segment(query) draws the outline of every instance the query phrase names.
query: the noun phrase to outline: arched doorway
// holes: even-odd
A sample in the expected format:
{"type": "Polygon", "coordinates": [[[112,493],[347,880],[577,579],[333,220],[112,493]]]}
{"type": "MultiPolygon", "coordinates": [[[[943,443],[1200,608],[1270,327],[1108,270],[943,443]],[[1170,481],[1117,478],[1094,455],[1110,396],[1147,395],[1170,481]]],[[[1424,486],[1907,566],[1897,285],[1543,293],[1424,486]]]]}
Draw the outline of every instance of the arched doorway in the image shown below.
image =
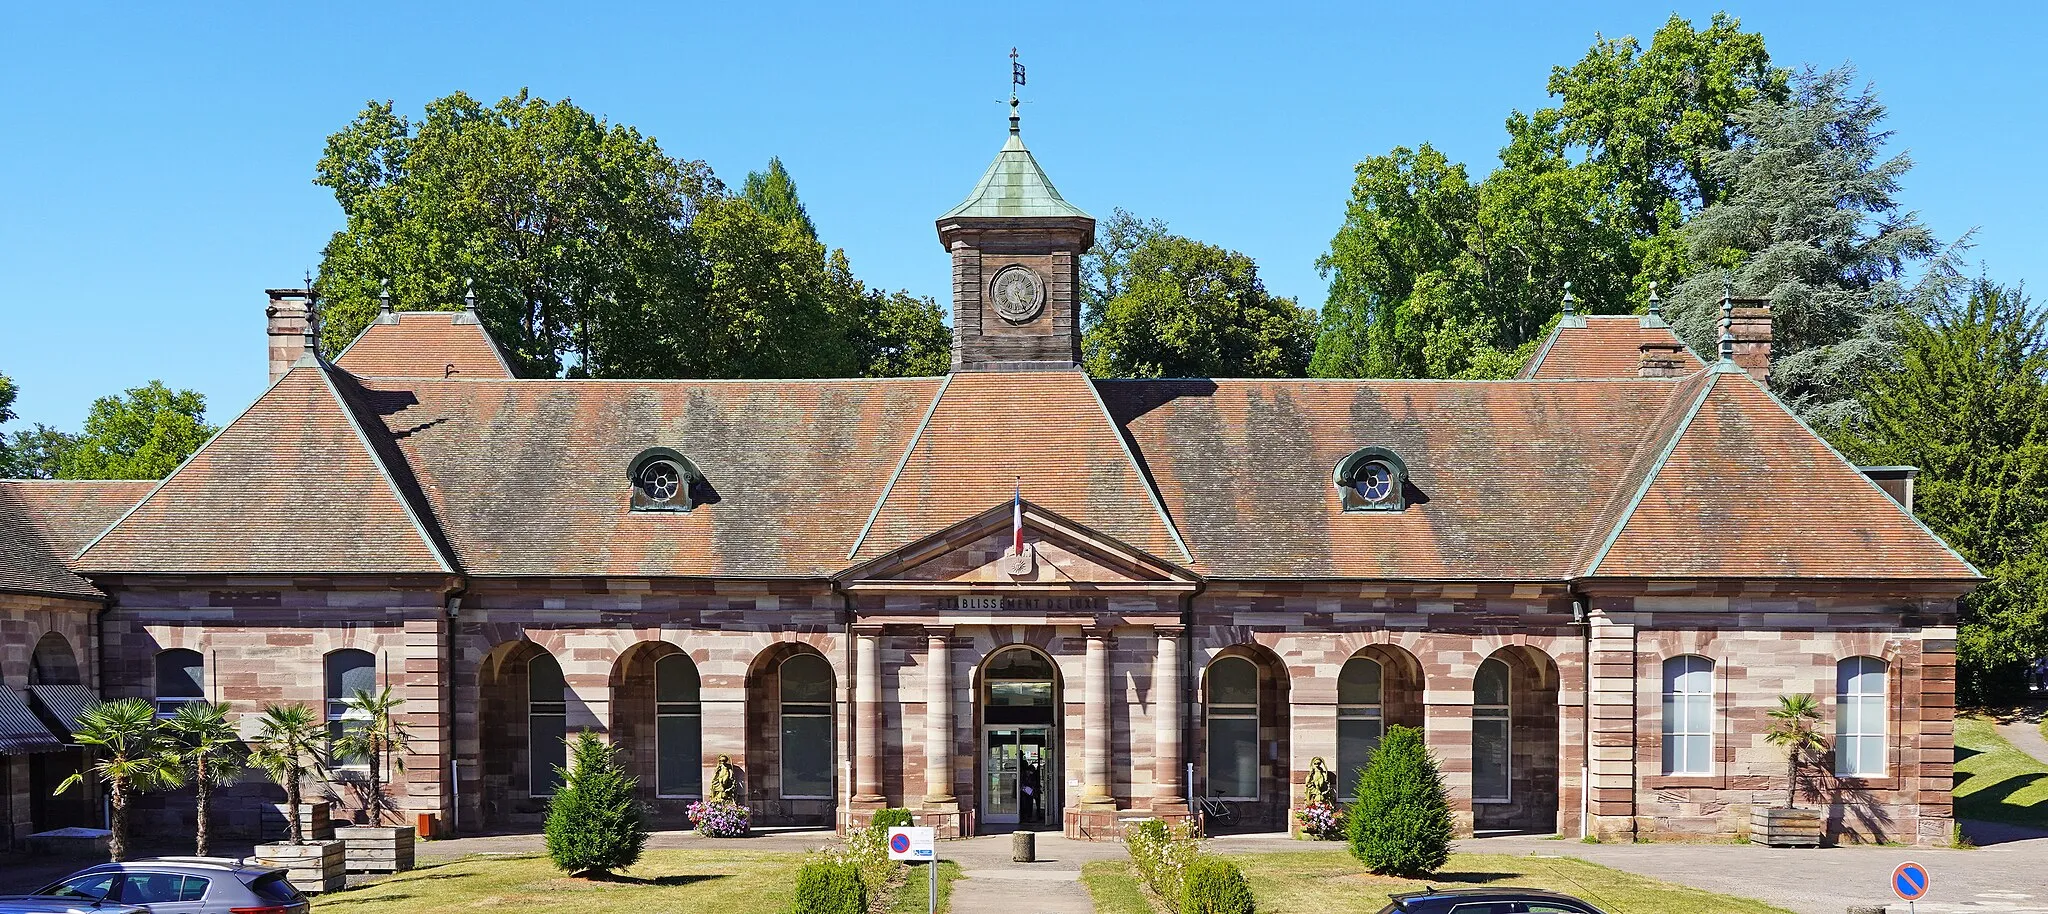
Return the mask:
{"type": "Polygon", "coordinates": [[[1551,833],[1558,827],[1559,753],[1558,671],[1553,661],[1541,651],[1523,646],[1507,646],[1495,652],[1478,666],[1473,681],[1472,730],[1472,798],[1475,829],[1551,833]]]}
{"type": "Polygon", "coordinates": [[[1056,827],[1060,824],[1062,771],[1060,732],[1061,691],[1057,668],[1048,655],[1032,647],[1014,645],[993,651],[983,665],[977,691],[978,717],[981,725],[979,769],[979,821],[987,826],[1031,829],[1056,827]]]}
{"type": "Polygon", "coordinates": [[[743,801],[750,807],[755,825],[828,825],[835,820],[841,788],[837,720],[840,713],[838,675],[827,657],[809,643],[780,641],[763,649],[750,664],[746,686],[747,746],[741,774],[745,785],[743,801]]]}
{"type": "MultiPolygon", "coordinates": [[[[87,769],[87,752],[73,742],[60,751],[27,755],[30,827],[36,832],[75,826],[95,827],[101,824],[97,816],[96,779],[86,776],[83,789],[70,790],[60,795],[55,793],[56,786],[87,769]]],[[[84,685],[78,658],[65,636],[53,630],[42,635],[32,649],[27,682],[38,703],[46,709],[80,709],[97,702],[97,697],[84,685]]],[[[73,721],[59,719],[58,724],[69,727],[73,721]]]]}
{"type": "Polygon", "coordinates": [[[1227,804],[1236,811],[1236,831],[1263,831],[1287,829],[1291,798],[1289,735],[1289,682],[1285,666],[1271,650],[1259,645],[1239,644],[1220,651],[1204,669],[1202,735],[1197,745],[1202,776],[1202,795],[1207,801],[1227,804]]]}
{"type": "Polygon", "coordinates": [[[1390,726],[1423,727],[1423,674],[1418,660],[1404,649],[1389,645],[1369,645],[1354,653],[1340,669],[1337,687],[1337,751],[1334,768],[1339,801],[1354,800],[1357,780],[1390,726]]]}
{"type": "Polygon", "coordinates": [[[611,677],[612,743],[624,750],[627,769],[637,778],[641,801],[656,824],[685,824],[684,812],[689,802],[702,797],[706,765],[702,749],[701,676],[691,656],[676,645],[664,642],[641,642],[620,655],[611,677]]]}
{"type": "Polygon", "coordinates": [[[567,764],[567,706],[570,694],[558,660],[545,649],[529,640],[498,644],[487,656],[480,671],[479,731],[483,780],[481,803],[486,828],[538,826],[544,816],[548,802],[559,785],[559,768],[567,764]]]}

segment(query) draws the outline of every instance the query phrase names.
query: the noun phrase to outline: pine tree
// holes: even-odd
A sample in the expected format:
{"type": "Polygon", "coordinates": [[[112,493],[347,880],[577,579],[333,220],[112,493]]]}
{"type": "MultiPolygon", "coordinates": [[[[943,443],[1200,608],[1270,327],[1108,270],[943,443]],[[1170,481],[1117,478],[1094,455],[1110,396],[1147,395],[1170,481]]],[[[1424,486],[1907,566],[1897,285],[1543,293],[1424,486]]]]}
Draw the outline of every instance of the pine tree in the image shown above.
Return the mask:
{"type": "Polygon", "coordinates": [[[1374,873],[1415,878],[1433,873],[1448,862],[1453,826],[1446,790],[1435,759],[1424,744],[1422,730],[1395,725],[1389,729],[1359,777],[1354,802],[1347,814],[1351,852],[1374,873]]]}
{"type": "Polygon", "coordinates": [[[563,774],[564,780],[551,801],[544,827],[547,851],[557,867],[578,877],[601,878],[616,870],[630,867],[639,859],[648,837],[641,807],[636,797],[637,779],[626,774],[615,749],[585,729],[572,739],[570,764],[563,774]]]}

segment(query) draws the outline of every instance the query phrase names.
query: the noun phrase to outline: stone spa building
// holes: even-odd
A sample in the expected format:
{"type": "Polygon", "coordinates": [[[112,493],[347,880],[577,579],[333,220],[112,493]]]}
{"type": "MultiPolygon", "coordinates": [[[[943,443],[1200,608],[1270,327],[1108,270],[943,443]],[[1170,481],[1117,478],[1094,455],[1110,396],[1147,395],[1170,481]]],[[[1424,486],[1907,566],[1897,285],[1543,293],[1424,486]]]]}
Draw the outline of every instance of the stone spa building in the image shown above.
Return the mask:
{"type": "MultiPolygon", "coordinates": [[[[1111,838],[1131,816],[1183,817],[1213,801],[1245,828],[1287,829],[1313,758],[1327,760],[1344,793],[1387,725],[1420,726],[1443,766],[1463,827],[1609,837],[1737,834],[1752,804],[1782,802],[1785,763],[1761,735],[1779,695],[1815,694],[1826,711],[1833,752],[1807,794],[1836,840],[1944,843],[1950,835],[1955,602],[1980,576],[1911,517],[1909,469],[1851,467],[1768,393],[1770,314],[1755,302],[1729,303],[1718,358],[1688,352],[1658,316],[1567,316],[1519,380],[1092,379],[1078,368],[1078,268],[1096,223],[1054,191],[1013,125],[1007,143],[966,200],[936,220],[953,275],[954,364],[947,377],[771,381],[518,379],[471,311],[386,313],[331,361],[313,348],[307,292],[269,293],[270,388],[166,481],[0,481],[0,771],[8,843],[53,826],[98,823],[98,799],[48,796],[83,753],[67,743],[69,722],[95,697],[226,701],[241,715],[284,701],[327,710],[358,687],[392,685],[414,741],[396,792],[437,833],[537,829],[568,735],[588,728],[627,751],[657,826],[678,828],[721,755],[736,764],[756,824],[849,825],[897,805],[950,835],[1026,827],[1111,838]]],[[[275,790],[253,780],[232,792],[220,828],[251,827],[275,790]]],[[[157,819],[189,828],[190,801],[174,794],[149,800],[157,819]]]]}

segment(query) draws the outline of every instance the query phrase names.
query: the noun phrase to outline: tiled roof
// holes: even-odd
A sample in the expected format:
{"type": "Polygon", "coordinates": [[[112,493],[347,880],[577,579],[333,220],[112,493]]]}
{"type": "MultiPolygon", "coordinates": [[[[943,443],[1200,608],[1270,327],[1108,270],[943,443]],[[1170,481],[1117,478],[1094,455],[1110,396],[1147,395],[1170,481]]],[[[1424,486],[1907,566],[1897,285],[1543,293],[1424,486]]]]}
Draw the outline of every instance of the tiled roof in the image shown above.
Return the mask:
{"type": "Polygon", "coordinates": [[[106,480],[0,480],[0,589],[94,598],[103,596],[97,588],[68,569],[68,563],[75,553],[156,485],[154,481],[106,480]]]}
{"type": "Polygon", "coordinates": [[[283,377],[85,551],[77,562],[86,571],[333,573],[362,572],[433,573],[451,570],[373,442],[354,422],[327,367],[304,360],[283,377]]]}
{"type": "Polygon", "coordinates": [[[1650,577],[1897,579],[1973,580],[1977,572],[1790,414],[1786,408],[1745,374],[1713,373],[1708,388],[1608,549],[1589,572],[1593,576],[1650,577]]]}
{"type": "Polygon", "coordinates": [[[1090,218],[1088,214],[1064,200],[1044,173],[1013,127],[1013,131],[989,168],[965,200],[942,216],[941,220],[959,217],[1041,217],[1090,218]]]}
{"type": "Polygon", "coordinates": [[[1407,579],[1558,580],[1572,576],[1581,541],[1592,532],[1599,505],[1626,473],[1645,425],[1653,422],[1675,390],[1670,381],[1472,382],[1373,380],[1098,381],[1111,412],[1132,437],[1172,517],[1196,558],[1194,570],[1207,576],[1407,579]],[[1368,445],[1390,448],[1405,461],[1416,496],[1402,512],[1344,512],[1332,475],[1339,460],[1368,445]]]}
{"type": "Polygon", "coordinates": [[[940,378],[812,381],[376,380],[366,382],[365,404],[407,462],[465,573],[479,575],[561,575],[821,577],[846,566],[848,552],[941,384],[940,378]],[[681,452],[702,472],[717,500],[688,513],[629,513],[628,463],[643,450],[657,445],[681,452]]]}
{"type": "Polygon", "coordinates": [[[1077,370],[954,373],[875,514],[854,558],[873,558],[1011,499],[1021,486],[1023,497],[1144,552],[1176,562],[1188,559],[1087,375],[1077,370]]]}
{"type": "MultiPolygon", "coordinates": [[[[1677,337],[1668,327],[1642,326],[1643,319],[1636,316],[1584,316],[1584,327],[1567,326],[1561,323],[1520,373],[1522,378],[1545,379],[1635,378],[1639,376],[1641,344],[1648,342],[1678,343],[1677,337]]],[[[1704,366],[1700,358],[1687,348],[1677,353],[1681,372],[1693,372],[1704,366]]]]}
{"type": "Polygon", "coordinates": [[[397,312],[373,322],[334,360],[336,365],[360,377],[417,377],[510,378],[515,375],[472,311],[417,311],[397,312]]]}

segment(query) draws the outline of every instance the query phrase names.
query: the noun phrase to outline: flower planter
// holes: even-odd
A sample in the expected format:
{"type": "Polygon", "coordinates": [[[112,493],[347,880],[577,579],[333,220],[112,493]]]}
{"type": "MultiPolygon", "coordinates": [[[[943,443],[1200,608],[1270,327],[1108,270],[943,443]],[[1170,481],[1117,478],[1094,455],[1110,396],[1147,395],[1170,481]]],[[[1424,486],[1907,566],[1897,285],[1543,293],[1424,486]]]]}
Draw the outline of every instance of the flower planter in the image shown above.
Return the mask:
{"type": "Polygon", "coordinates": [[[254,848],[254,857],[260,863],[285,869],[289,881],[302,892],[309,894],[337,891],[345,886],[345,846],[340,840],[322,840],[297,844],[283,843],[259,845],[254,848]]]}
{"type": "MultiPolygon", "coordinates": [[[[302,838],[306,840],[328,840],[334,838],[334,825],[330,815],[330,806],[328,802],[324,801],[303,801],[300,805],[298,816],[302,838]]],[[[273,804],[281,820],[287,820],[291,813],[290,807],[285,804],[273,804]]]]}
{"type": "Polygon", "coordinates": [[[1750,828],[1750,840],[1755,843],[1776,847],[1797,846],[1818,847],[1821,841],[1822,819],[1818,811],[1781,807],[1773,808],[1757,807],[1752,809],[1750,828]]]}
{"type": "Polygon", "coordinates": [[[335,834],[345,845],[345,865],[348,872],[387,873],[400,872],[412,869],[414,865],[415,828],[411,826],[356,826],[336,829],[335,834]]]}

